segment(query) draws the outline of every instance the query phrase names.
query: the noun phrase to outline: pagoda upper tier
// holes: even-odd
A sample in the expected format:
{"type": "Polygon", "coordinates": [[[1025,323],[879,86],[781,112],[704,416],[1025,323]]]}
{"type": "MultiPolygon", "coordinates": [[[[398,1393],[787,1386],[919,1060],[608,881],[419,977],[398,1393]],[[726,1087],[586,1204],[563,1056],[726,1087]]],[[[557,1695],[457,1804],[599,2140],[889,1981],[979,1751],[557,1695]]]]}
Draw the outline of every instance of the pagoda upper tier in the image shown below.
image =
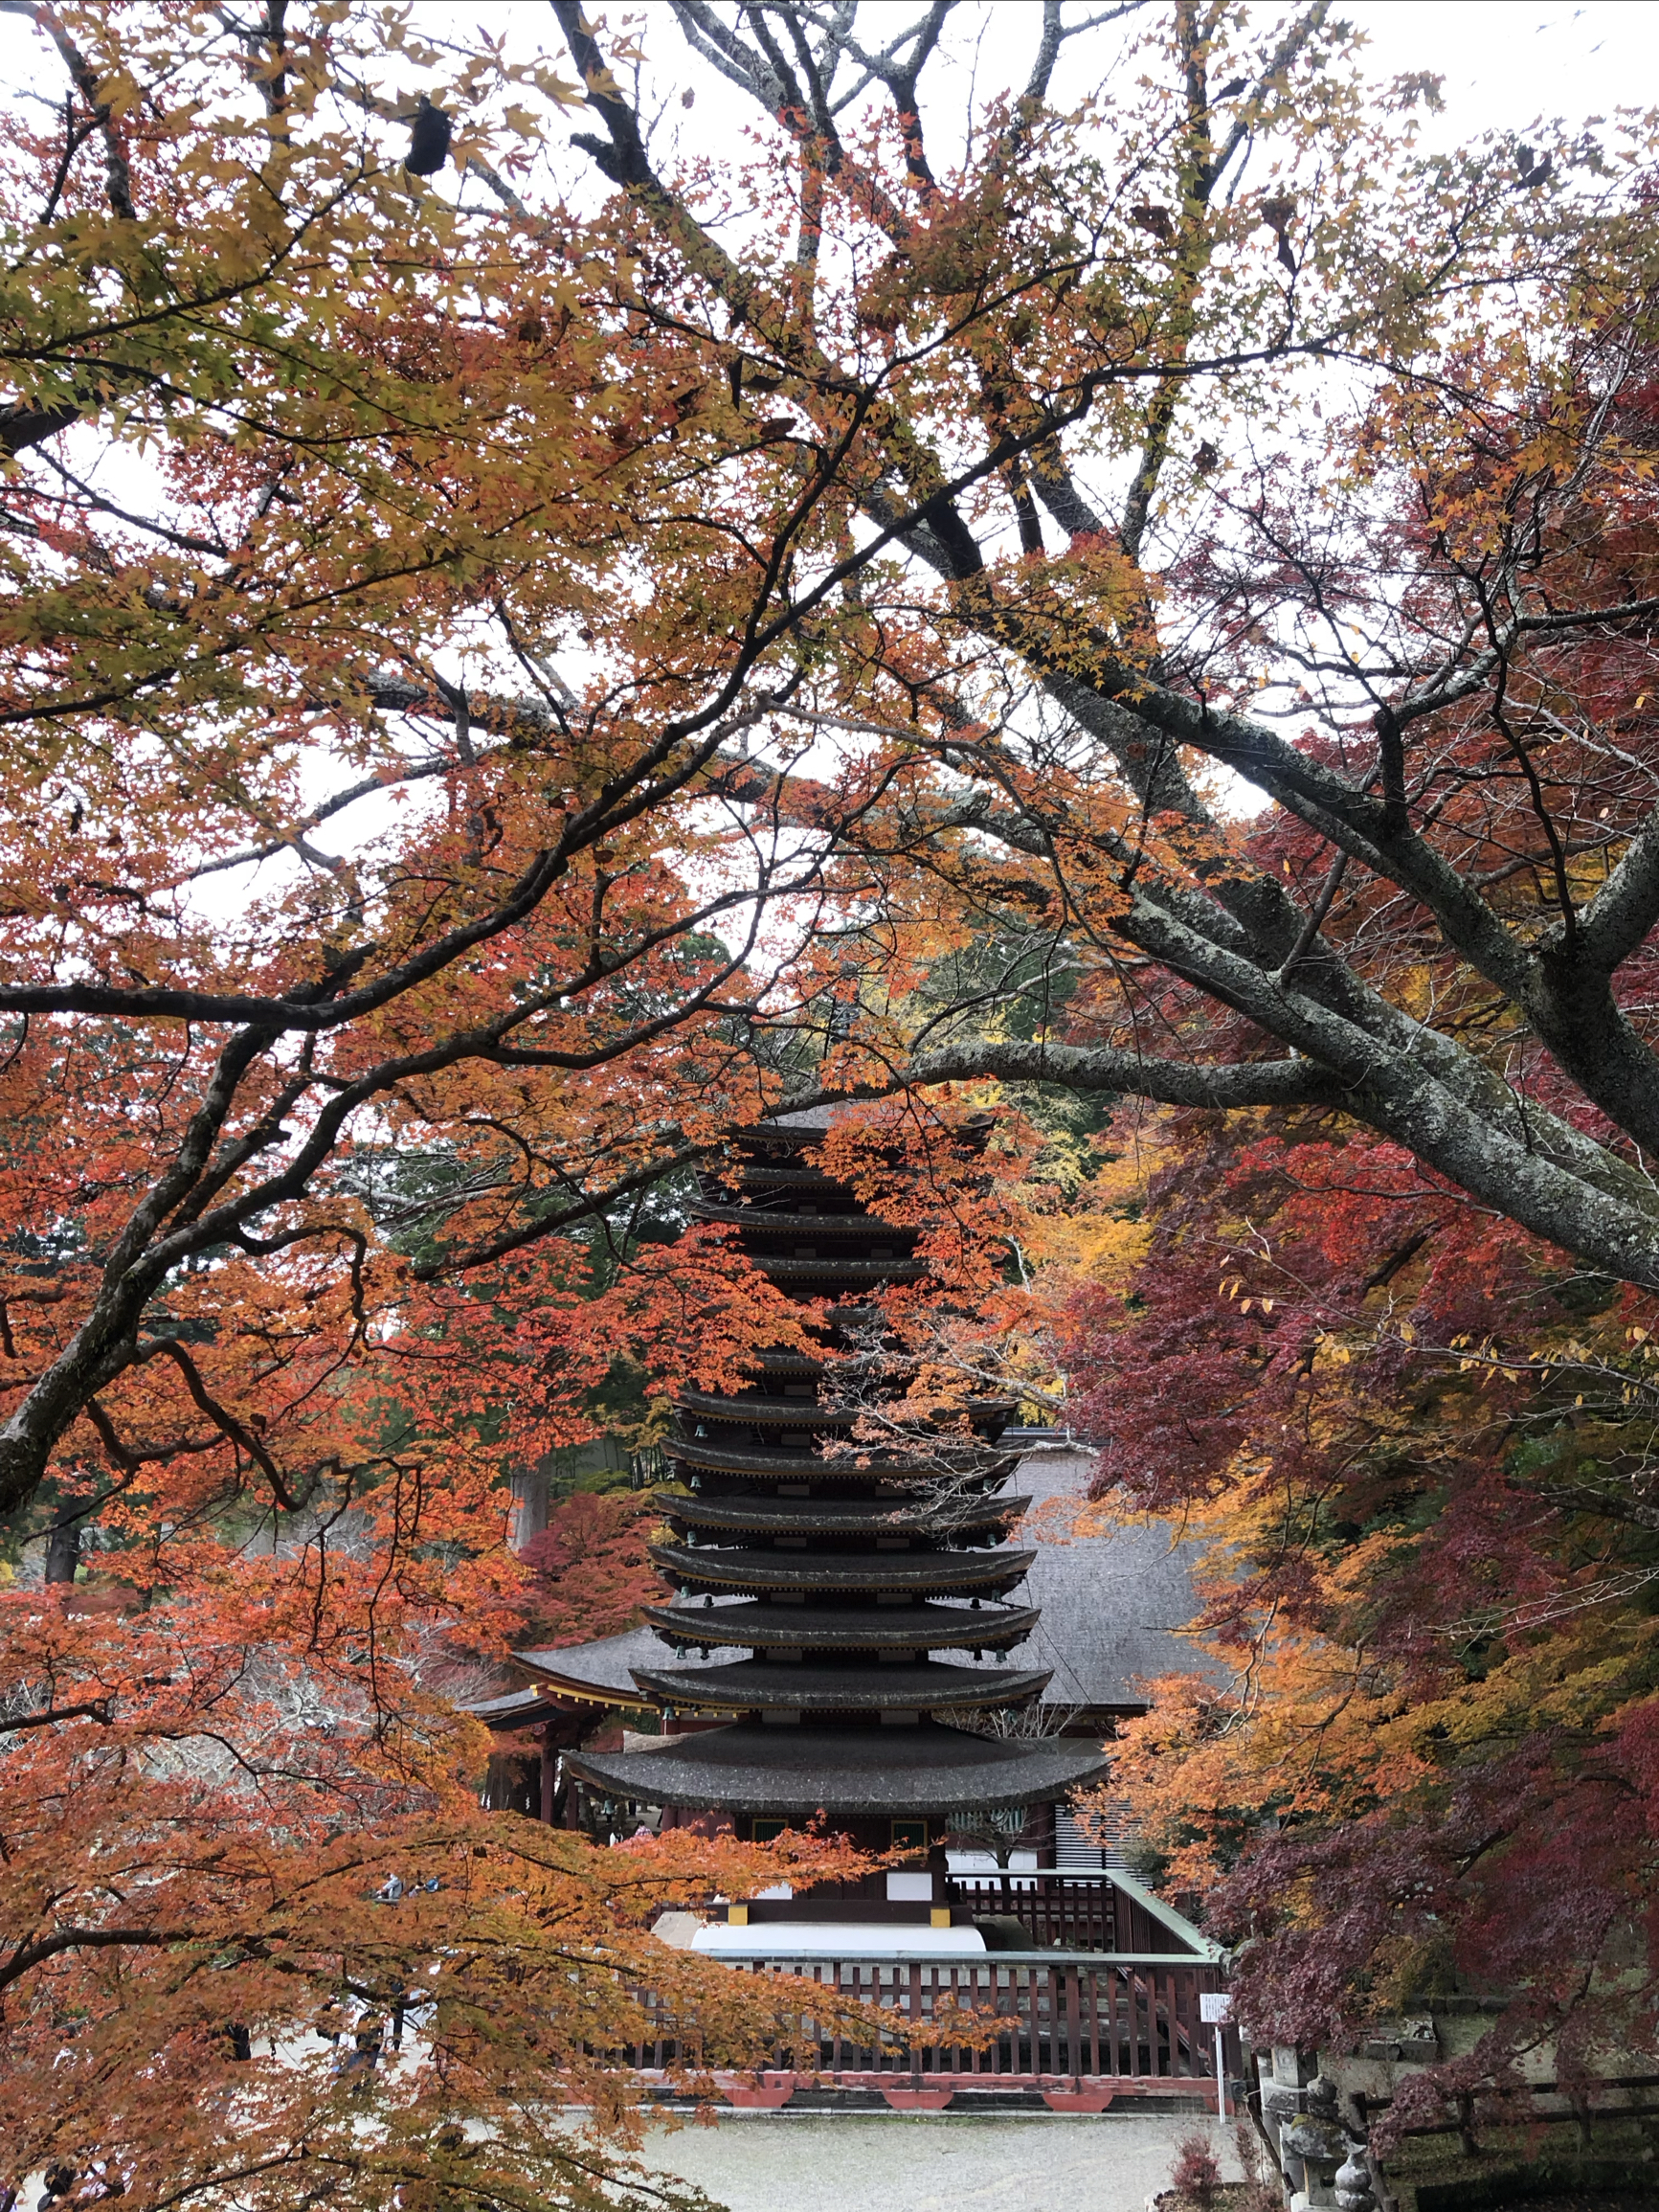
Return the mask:
{"type": "Polygon", "coordinates": [[[755,1355],[750,1387],[727,1395],[689,1391],[679,1398],[668,1454],[676,1479],[659,1495],[669,1528],[651,1553],[669,1589],[647,1615],[665,1647],[661,1663],[635,1671],[640,1693],[671,1717],[739,1715],[729,1726],[675,1734],[648,1752],[568,1754],[567,1766],[592,1791],[612,1799],[795,1820],[818,1812],[863,1823],[878,1814],[931,1821],[941,1834],[986,1814],[1054,1799],[1102,1771],[1092,1747],[987,1732],[995,1717],[1039,1699],[1050,1676],[1026,1667],[951,1664],[949,1654],[1013,1654],[1039,1619],[1018,1594],[1035,1554],[1014,1540],[1026,1501],[1006,1487],[1019,1460],[998,1442],[1015,1408],[1010,1400],[976,1396],[952,1421],[914,1422],[903,1414],[904,1369],[868,1349],[883,1332],[881,1309],[865,1302],[885,1286],[926,1278],[915,1231],[864,1211],[855,1192],[805,1158],[823,1134],[821,1119],[734,1130],[739,1186],[707,1175],[693,1217],[735,1228],[749,1261],[794,1298],[834,1300],[818,1358],[778,1349],[755,1355]],[[730,1650],[723,1664],[676,1667],[674,1653],[730,1650]]]}

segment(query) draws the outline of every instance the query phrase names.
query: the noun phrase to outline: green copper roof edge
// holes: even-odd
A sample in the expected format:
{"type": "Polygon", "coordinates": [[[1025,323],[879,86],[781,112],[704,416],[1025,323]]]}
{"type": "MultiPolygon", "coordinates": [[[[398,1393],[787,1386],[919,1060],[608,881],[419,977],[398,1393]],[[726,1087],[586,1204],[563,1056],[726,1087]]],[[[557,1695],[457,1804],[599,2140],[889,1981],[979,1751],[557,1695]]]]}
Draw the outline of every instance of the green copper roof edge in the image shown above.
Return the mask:
{"type": "Polygon", "coordinates": [[[1207,1936],[1166,1902],[1119,1869],[1102,1869],[1117,1887],[1179,1937],[1188,1942],[1210,1962],[1219,1962],[1226,1957],[1226,1951],[1207,1936]]]}

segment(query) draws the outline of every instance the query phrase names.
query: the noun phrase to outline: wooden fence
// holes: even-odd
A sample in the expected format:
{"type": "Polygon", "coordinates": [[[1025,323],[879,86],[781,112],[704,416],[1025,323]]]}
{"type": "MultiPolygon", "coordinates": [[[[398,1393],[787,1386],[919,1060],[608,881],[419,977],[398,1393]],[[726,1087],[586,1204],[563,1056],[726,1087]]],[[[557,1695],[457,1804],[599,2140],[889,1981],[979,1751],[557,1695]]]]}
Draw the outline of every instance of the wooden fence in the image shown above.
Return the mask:
{"type": "MultiPolygon", "coordinates": [[[[1214,2099],[1215,2032],[1200,2021],[1199,1998],[1222,1986],[1216,1963],[1168,1955],[995,1953],[957,1959],[794,1958],[781,1954],[730,1964],[733,1971],[789,1977],[809,1986],[787,2000],[805,2015],[804,2038],[810,2049],[814,2031],[810,1989],[815,1984],[842,2007],[854,2001],[879,2016],[892,2040],[854,2041],[827,2026],[818,2044],[816,2072],[796,2054],[793,2071],[775,2081],[831,2087],[911,2088],[932,2103],[957,2089],[1019,2088],[1083,2097],[1083,2109],[1102,2109],[1110,2094],[1167,2093],[1182,2085],[1214,2099]],[[951,2015],[972,2015],[977,2030],[971,2043],[949,2041],[951,2015]]],[[[649,2073],[682,2061],[679,2046],[666,2040],[637,2047],[632,2062],[649,2073]]],[[[764,2071],[759,2101],[775,2104],[788,2099],[766,2091],[764,2071]]]]}

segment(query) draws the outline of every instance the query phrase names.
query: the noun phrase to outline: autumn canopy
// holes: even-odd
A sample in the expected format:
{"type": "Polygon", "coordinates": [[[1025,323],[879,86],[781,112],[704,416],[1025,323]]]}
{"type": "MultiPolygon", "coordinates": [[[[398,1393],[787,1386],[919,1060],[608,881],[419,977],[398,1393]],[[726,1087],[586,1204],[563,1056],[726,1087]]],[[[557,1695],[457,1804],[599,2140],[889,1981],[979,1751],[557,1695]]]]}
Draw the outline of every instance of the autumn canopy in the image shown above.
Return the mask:
{"type": "MultiPolygon", "coordinates": [[[[1352,2034],[1380,1981],[1476,1972],[1552,2022],[1659,1902],[1650,1339],[1659,1269],[1653,924],[1659,917],[1659,373],[1651,127],[1633,116],[1419,154],[1432,78],[1379,83],[1323,0],[1279,16],[1213,5],[1026,8],[1017,79],[953,71],[953,11],[675,4],[636,24],[549,10],[350,9],[332,0],[0,0],[18,56],[0,160],[0,1510],[8,1519],[0,1887],[0,2138],[21,2174],[99,2153],[145,2202],[622,2204],[614,2160],[522,2089],[558,2072],[618,2131],[643,1975],[723,2065],[792,2028],[645,1932],[661,1903],[777,1879],[768,1853],[665,1841],[613,1853],[478,1807],[482,1741],[451,1699],[545,1604],[560,1636],[625,1619],[626,1581],[547,1592],[505,1543],[510,1472],[602,1429],[648,1442],[676,1386],[719,1387],[803,1321],[715,1230],[680,1236],[687,1174],[762,1112],[848,1100],[837,1162],[924,1229],[936,1294],[893,1307],[942,1375],[1007,1376],[1098,1442],[1108,1507],[1185,1515],[1222,1541],[1205,1622],[1244,1688],[1171,1692],[1125,1749],[1167,1876],[1256,1946],[1255,2017],[1289,2033],[1352,2034]],[[419,2058],[347,2095],[302,2032],[339,1998],[415,2006],[419,2058]],[[971,1171],[953,1129],[992,1106],[998,1173],[971,1171]],[[392,1868],[433,1886],[392,1913],[370,1900],[392,1868]],[[1541,1862],[1559,1910],[1520,1911],[1541,1862]]],[[[1649,2035],[1657,1981],[1643,1970],[1624,2032],[1649,2035]]]]}

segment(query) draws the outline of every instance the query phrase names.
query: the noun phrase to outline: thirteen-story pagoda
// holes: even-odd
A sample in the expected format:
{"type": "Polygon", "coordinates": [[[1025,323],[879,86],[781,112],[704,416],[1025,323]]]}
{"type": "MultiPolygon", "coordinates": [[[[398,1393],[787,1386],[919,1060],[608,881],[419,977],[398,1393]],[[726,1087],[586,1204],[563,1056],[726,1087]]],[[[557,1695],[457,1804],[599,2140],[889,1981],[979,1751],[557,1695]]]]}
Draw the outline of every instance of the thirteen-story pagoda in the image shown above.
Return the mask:
{"type": "MultiPolygon", "coordinates": [[[[1034,1555],[1013,1540],[1026,1502],[1006,1487],[1019,1460],[998,1441],[1014,1409],[1009,1400],[975,1399],[954,1430],[895,1420],[859,1423],[869,1403],[842,1387],[848,1374],[866,1373],[881,1310],[853,1302],[890,1284],[925,1278],[916,1232],[865,1213],[856,1194],[804,1157],[822,1135],[822,1116],[734,1130],[739,1188],[706,1176],[694,1218],[733,1227],[751,1262],[794,1298],[833,1299],[822,1360],[785,1350],[756,1354],[750,1387],[731,1396],[684,1393],[667,1451],[678,1480],[661,1496],[671,1533],[652,1553],[674,1594],[647,1612],[664,1651],[633,1680],[680,1731],[648,1751],[567,1753],[567,1767],[593,1797],[663,1807],[667,1818],[722,1814],[755,1841],[816,1818],[873,1849],[934,1847],[949,1837],[1017,1828],[1024,1808],[1055,1802],[1103,1771],[1098,1750],[1075,1741],[984,1732],[995,1718],[1039,1700],[1050,1677],[1017,1660],[1039,1614],[1017,1594],[1034,1555]]],[[[878,1393],[902,1398],[905,1375],[884,1360],[878,1393]]]]}

